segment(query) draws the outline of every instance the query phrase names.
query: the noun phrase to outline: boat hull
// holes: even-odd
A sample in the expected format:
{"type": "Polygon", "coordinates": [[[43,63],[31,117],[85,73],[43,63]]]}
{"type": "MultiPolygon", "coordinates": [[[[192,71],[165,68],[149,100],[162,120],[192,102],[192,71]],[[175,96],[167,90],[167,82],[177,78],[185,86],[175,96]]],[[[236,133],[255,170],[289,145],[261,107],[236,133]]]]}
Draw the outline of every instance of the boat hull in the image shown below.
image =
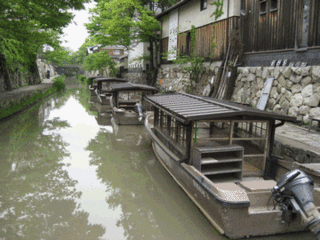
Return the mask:
{"type": "Polygon", "coordinates": [[[156,156],[159,161],[188,196],[197,206],[214,227],[221,233],[230,238],[235,239],[252,236],[270,235],[288,232],[304,231],[305,227],[301,223],[300,217],[291,222],[290,225],[282,223],[282,213],[279,209],[273,210],[273,206],[270,206],[270,210],[262,207],[256,202],[262,202],[267,200],[272,192],[266,192],[262,194],[263,199],[256,198],[247,196],[250,201],[227,201],[219,196],[224,187],[223,183],[213,183],[194,167],[181,162],[160,140],[154,133],[147,119],[146,124],[147,129],[151,136],[153,143],[153,149],[156,156]]]}

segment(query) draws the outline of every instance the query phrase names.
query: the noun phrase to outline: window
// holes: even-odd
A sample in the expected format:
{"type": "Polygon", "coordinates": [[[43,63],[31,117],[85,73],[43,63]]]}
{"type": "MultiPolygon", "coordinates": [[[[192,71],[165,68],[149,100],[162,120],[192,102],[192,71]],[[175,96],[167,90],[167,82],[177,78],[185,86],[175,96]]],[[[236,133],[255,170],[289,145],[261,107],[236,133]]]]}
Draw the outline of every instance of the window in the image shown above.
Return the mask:
{"type": "Polygon", "coordinates": [[[201,6],[200,7],[200,11],[202,11],[206,9],[207,9],[207,0],[201,0],[200,2],[201,6]]]}
{"type": "Polygon", "coordinates": [[[270,9],[271,13],[273,11],[277,11],[278,7],[278,0],[271,0],[271,4],[270,9]]]}
{"type": "Polygon", "coordinates": [[[266,14],[266,0],[261,0],[259,1],[260,7],[260,12],[259,10],[260,15],[266,14]]]}
{"type": "Polygon", "coordinates": [[[241,0],[240,11],[241,15],[245,15],[246,13],[246,0],[241,0]]]}

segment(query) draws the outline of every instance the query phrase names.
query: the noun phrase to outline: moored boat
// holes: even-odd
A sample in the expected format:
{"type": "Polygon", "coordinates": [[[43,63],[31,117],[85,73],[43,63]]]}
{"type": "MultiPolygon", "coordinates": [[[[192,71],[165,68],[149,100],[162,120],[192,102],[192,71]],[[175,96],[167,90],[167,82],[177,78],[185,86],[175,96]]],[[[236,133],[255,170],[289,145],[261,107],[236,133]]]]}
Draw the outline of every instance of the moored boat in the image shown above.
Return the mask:
{"type": "Polygon", "coordinates": [[[158,92],[156,88],[144,84],[126,83],[121,83],[117,84],[111,84],[110,87],[112,95],[110,98],[110,103],[112,110],[113,117],[116,124],[121,125],[143,125],[147,109],[144,103],[144,98],[148,95],[152,95],[158,92]]]}
{"type": "Polygon", "coordinates": [[[305,173],[299,170],[290,171],[278,165],[272,154],[272,149],[276,127],[281,125],[286,121],[295,121],[294,117],[271,113],[228,102],[181,93],[177,94],[146,96],[145,101],[153,107],[154,113],[147,116],[145,123],[146,127],[152,138],[154,152],[160,162],[190,198],[199,208],[216,229],[222,234],[234,239],[252,236],[270,235],[288,232],[303,231],[307,225],[319,240],[320,220],[318,208],[320,204],[320,190],[318,184],[313,182],[305,173]]]}
{"type": "MultiPolygon", "coordinates": [[[[110,100],[111,93],[110,84],[117,83],[122,83],[127,82],[127,80],[122,78],[108,77],[101,77],[97,79],[96,78],[97,86],[95,89],[95,92],[98,99],[98,102],[103,105],[107,105],[110,106],[110,100]]],[[[111,113],[111,107],[109,107],[108,111],[109,110],[111,113]]]]}

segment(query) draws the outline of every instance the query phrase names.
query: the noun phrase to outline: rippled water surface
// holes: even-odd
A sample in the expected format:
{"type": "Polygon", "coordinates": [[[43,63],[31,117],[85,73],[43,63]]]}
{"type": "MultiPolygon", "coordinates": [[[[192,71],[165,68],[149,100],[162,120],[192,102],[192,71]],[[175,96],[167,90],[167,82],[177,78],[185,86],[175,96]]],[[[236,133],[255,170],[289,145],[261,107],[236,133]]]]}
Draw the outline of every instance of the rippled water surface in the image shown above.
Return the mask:
{"type": "MultiPolygon", "coordinates": [[[[54,96],[0,123],[0,239],[138,239],[227,239],[218,233],[157,161],[152,151],[150,138],[143,126],[120,126],[112,125],[112,120],[109,113],[105,113],[101,105],[90,102],[89,92],[85,89],[76,89],[54,96]]],[[[290,239],[313,239],[309,233],[299,233],[251,239],[285,240],[290,239]]]]}

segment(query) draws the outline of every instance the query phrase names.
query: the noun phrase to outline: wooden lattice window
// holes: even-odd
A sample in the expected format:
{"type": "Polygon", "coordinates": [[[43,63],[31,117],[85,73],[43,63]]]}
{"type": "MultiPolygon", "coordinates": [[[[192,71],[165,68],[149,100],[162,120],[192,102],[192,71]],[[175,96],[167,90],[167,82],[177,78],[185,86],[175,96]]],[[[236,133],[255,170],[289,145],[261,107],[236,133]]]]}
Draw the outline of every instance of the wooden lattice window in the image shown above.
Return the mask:
{"type": "Polygon", "coordinates": [[[260,15],[266,14],[267,5],[267,1],[265,0],[260,0],[259,3],[260,10],[259,11],[260,15]]]}

